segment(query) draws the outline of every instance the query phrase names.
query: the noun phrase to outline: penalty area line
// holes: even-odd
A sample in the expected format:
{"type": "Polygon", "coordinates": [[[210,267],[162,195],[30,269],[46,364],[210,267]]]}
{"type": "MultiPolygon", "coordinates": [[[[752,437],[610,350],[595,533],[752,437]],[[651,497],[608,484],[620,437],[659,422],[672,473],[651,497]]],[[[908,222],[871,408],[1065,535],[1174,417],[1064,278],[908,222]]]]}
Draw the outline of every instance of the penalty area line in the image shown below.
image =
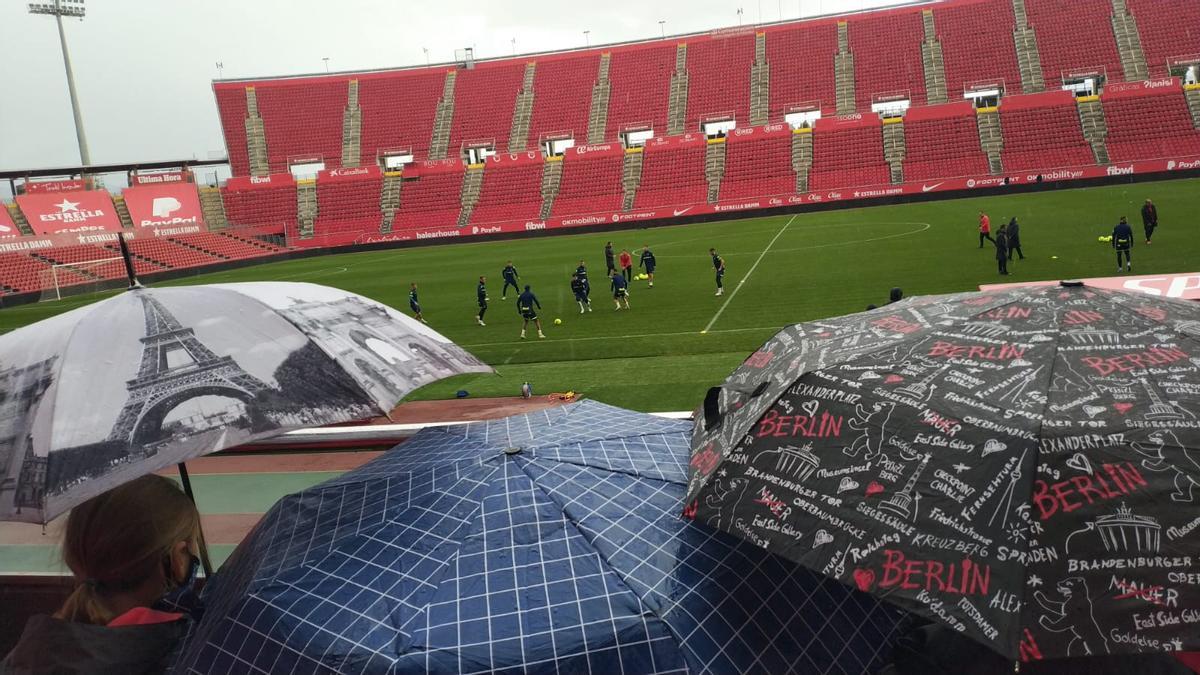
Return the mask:
{"type": "Polygon", "coordinates": [[[768,244],[763,250],[744,277],[740,280],[728,297],[710,321],[700,333],[707,334],[712,327],[719,319],[730,303],[753,273],[762,260],[778,240],[796,219],[797,215],[793,215],[768,244]]]}

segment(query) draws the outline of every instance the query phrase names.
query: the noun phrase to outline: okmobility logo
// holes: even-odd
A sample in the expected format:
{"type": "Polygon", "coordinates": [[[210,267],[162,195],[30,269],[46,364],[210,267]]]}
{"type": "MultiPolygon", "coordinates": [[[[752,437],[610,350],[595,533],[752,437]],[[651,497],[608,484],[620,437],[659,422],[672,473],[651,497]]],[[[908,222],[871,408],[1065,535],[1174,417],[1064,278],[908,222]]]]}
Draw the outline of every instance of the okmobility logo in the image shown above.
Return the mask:
{"type": "Polygon", "coordinates": [[[565,219],[561,221],[563,226],[575,226],[601,224],[609,222],[609,219],[602,216],[589,215],[585,216],[565,219]]]}
{"type": "Polygon", "coordinates": [[[1083,177],[1084,172],[1081,170],[1057,170],[1042,175],[1043,180],[1055,181],[1064,180],[1070,180],[1083,177]]]}

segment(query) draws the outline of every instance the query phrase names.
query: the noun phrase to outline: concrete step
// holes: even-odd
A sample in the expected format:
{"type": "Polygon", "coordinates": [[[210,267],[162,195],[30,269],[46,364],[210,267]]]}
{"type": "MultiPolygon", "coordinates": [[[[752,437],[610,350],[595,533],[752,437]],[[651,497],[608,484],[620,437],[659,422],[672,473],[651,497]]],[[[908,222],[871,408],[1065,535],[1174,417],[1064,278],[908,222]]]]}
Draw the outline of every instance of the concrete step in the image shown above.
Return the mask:
{"type": "Polygon", "coordinates": [[[943,58],[942,46],[939,40],[922,42],[922,56],[923,60],[927,102],[931,104],[940,104],[948,102],[948,97],[943,58]]]}
{"type": "Polygon", "coordinates": [[[906,156],[905,130],[902,117],[895,121],[887,120],[882,129],[884,152],[885,159],[890,162],[895,161],[903,161],[906,156]]]}
{"type": "Polygon", "coordinates": [[[464,175],[460,196],[461,209],[458,219],[458,226],[463,227],[467,225],[480,196],[484,172],[484,168],[469,168],[464,175]]]}
{"type": "Polygon", "coordinates": [[[593,86],[590,110],[587,143],[603,143],[607,132],[607,119],[611,85],[608,78],[611,55],[609,52],[601,54],[596,83],[593,86]]]}
{"type": "Polygon", "coordinates": [[[1078,101],[1078,107],[1083,135],[1092,147],[1097,164],[1104,165],[1109,164],[1109,157],[1106,144],[1108,130],[1104,110],[1099,100],[1078,101]]]}
{"type": "Polygon", "coordinates": [[[1029,27],[1026,8],[1023,0],[1013,0],[1013,4],[1015,20],[1016,28],[1029,27]]]}
{"type": "Polygon", "coordinates": [[[1027,93],[1035,93],[1044,91],[1045,85],[1036,35],[1033,29],[1026,26],[1014,29],[1014,41],[1016,48],[1019,69],[1022,80],[1022,92],[1027,93]]]}
{"type": "Polygon", "coordinates": [[[26,218],[16,202],[6,205],[12,218],[22,235],[31,236],[35,234],[26,218]]]}
{"type": "Polygon", "coordinates": [[[1114,34],[1126,81],[1138,81],[1148,79],[1149,74],[1140,36],[1140,32],[1136,19],[1127,9],[1124,0],[1113,0],[1113,6],[1114,12],[1111,18],[1114,34]]]}
{"type": "Polygon", "coordinates": [[[199,187],[199,197],[203,216],[209,230],[218,230],[226,228],[228,224],[220,189],[216,187],[199,187]]]}
{"type": "Polygon", "coordinates": [[[245,127],[247,138],[247,147],[251,176],[265,176],[269,174],[269,168],[267,146],[263,122],[258,112],[256,95],[254,87],[246,87],[247,113],[245,121],[245,127]]]}
{"type": "Polygon", "coordinates": [[[457,71],[448,70],[446,76],[443,87],[443,94],[436,108],[434,125],[429,152],[429,158],[434,161],[447,158],[450,133],[454,112],[455,83],[457,71]]]}
{"type": "Polygon", "coordinates": [[[113,195],[112,198],[115,210],[123,227],[129,229],[133,229],[133,223],[123,196],[119,195],[113,195]]]}
{"type": "Polygon", "coordinates": [[[391,233],[396,210],[400,207],[401,202],[400,198],[403,181],[403,176],[401,172],[386,172],[381,191],[380,208],[382,215],[380,229],[381,234],[391,233]]]}
{"type": "Polygon", "coordinates": [[[977,127],[982,149],[988,156],[990,172],[994,175],[1002,174],[1003,170],[1001,154],[1004,144],[999,114],[996,109],[977,111],[977,127]]]}
{"type": "Polygon", "coordinates": [[[812,129],[800,129],[793,132],[791,149],[792,167],[796,174],[796,193],[804,193],[808,191],[808,179],[812,164],[812,129]]]}
{"type": "Polygon", "coordinates": [[[835,56],[835,77],[836,111],[838,115],[846,115],[855,113],[857,105],[856,100],[856,91],[854,57],[849,53],[840,53],[835,56]]]}
{"type": "Polygon", "coordinates": [[[624,195],[623,200],[623,211],[627,212],[632,209],[641,178],[643,162],[643,154],[640,148],[628,150],[624,157],[622,183],[624,195]]]}
{"type": "Polygon", "coordinates": [[[678,43],[676,57],[676,68],[671,80],[670,87],[668,113],[668,126],[667,135],[678,135],[684,132],[686,124],[688,89],[688,82],[689,76],[686,65],[687,53],[686,43],[678,43]]]}
{"type": "Polygon", "coordinates": [[[849,52],[848,35],[848,22],[839,20],[837,28],[837,41],[839,53],[845,53],[849,52]]]}
{"type": "Polygon", "coordinates": [[[756,63],[751,66],[751,94],[750,125],[755,126],[761,126],[767,124],[769,120],[770,88],[770,63],[756,63]]]}
{"type": "Polygon", "coordinates": [[[755,39],[755,63],[766,63],[766,32],[756,32],[755,39]]]}
{"type": "Polygon", "coordinates": [[[935,20],[932,10],[927,9],[922,11],[923,28],[924,32],[924,38],[926,42],[938,40],[937,39],[935,20]]]}
{"type": "Polygon", "coordinates": [[[1200,88],[1185,89],[1185,97],[1187,101],[1194,125],[1196,129],[1200,129],[1200,88]]]}
{"type": "Polygon", "coordinates": [[[318,213],[318,209],[315,180],[305,180],[297,182],[297,216],[300,239],[307,239],[314,236],[314,223],[318,213]]]}
{"type": "Polygon", "coordinates": [[[539,217],[543,220],[549,218],[561,184],[562,166],[562,157],[549,157],[544,165],[541,187],[542,204],[539,217]]]}
{"type": "Polygon", "coordinates": [[[722,138],[719,142],[710,141],[706,147],[705,170],[706,179],[708,183],[708,203],[716,203],[719,198],[721,184],[725,170],[726,146],[722,138]]]}
{"type": "Polygon", "coordinates": [[[528,62],[525,69],[523,88],[516,96],[514,112],[510,129],[509,152],[520,152],[526,150],[528,146],[528,138],[534,101],[534,80],[536,72],[536,62],[528,62]]]}

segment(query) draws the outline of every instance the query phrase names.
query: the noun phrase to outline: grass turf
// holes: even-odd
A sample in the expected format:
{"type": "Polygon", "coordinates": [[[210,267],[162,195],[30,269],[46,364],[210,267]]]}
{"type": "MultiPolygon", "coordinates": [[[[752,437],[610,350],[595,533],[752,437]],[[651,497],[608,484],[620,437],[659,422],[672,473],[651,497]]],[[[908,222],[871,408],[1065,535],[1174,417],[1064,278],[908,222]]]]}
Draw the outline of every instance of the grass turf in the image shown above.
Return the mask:
{"type": "MultiPolygon", "coordinates": [[[[448,399],[460,388],[476,396],[516,396],[523,381],[531,382],[536,394],[573,390],[597,400],[645,411],[690,410],[698,405],[706,389],[721,380],[773,332],[790,323],[860,311],[870,304],[883,305],[892,286],[901,286],[908,296],[974,290],[981,284],[1114,275],[1114,257],[1109,245],[1096,242],[1125,214],[1140,236],[1139,205],[1148,196],[1159,206],[1162,223],[1153,246],[1135,245],[1133,274],[1197,271],[1200,249],[1191,209],[1200,203],[1200,180],[1177,181],[943,201],[629,231],[449,245],[340,255],[269,264],[188,278],[178,284],[264,280],[309,281],[353,291],[407,311],[408,283],[417,281],[425,317],[435,328],[496,367],[500,376],[466,376],[435,383],[409,396],[413,399],[448,399]],[[631,311],[614,311],[604,273],[603,245],[608,239],[636,255],[648,243],[659,261],[655,288],[635,280],[631,286],[631,311]],[[514,293],[500,301],[500,269],[511,258],[542,301],[547,340],[520,340],[514,293]],[[978,250],[977,213],[989,212],[995,229],[1014,215],[1020,219],[1026,260],[1012,262],[1009,277],[999,277],[991,246],[978,250]],[[594,312],[580,316],[567,283],[581,257],[589,264],[594,312]],[[491,300],[484,328],[475,324],[475,284],[480,274],[487,275],[491,300]],[[714,246],[727,262],[726,296],[716,297],[708,249],[714,246]]],[[[8,330],[98,299],[90,296],[0,310],[0,331],[8,330]]]]}

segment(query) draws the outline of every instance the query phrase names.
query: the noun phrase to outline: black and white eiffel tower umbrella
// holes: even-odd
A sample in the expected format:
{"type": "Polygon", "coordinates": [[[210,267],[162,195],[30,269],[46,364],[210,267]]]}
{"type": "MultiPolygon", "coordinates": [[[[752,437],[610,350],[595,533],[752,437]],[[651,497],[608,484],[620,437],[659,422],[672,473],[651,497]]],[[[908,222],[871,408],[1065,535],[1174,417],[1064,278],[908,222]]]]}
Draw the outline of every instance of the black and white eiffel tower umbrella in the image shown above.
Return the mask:
{"type": "Polygon", "coordinates": [[[79,503],[124,482],[200,456],[299,429],[353,421],[387,414],[406,394],[433,381],[459,374],[492,372],[491,368],[440,334],[389,307],[353,293],[314,284],[270,282],[143,288],[132,275],[129,291],[0,336],[0,520],[45,523],[79,503]]]}

